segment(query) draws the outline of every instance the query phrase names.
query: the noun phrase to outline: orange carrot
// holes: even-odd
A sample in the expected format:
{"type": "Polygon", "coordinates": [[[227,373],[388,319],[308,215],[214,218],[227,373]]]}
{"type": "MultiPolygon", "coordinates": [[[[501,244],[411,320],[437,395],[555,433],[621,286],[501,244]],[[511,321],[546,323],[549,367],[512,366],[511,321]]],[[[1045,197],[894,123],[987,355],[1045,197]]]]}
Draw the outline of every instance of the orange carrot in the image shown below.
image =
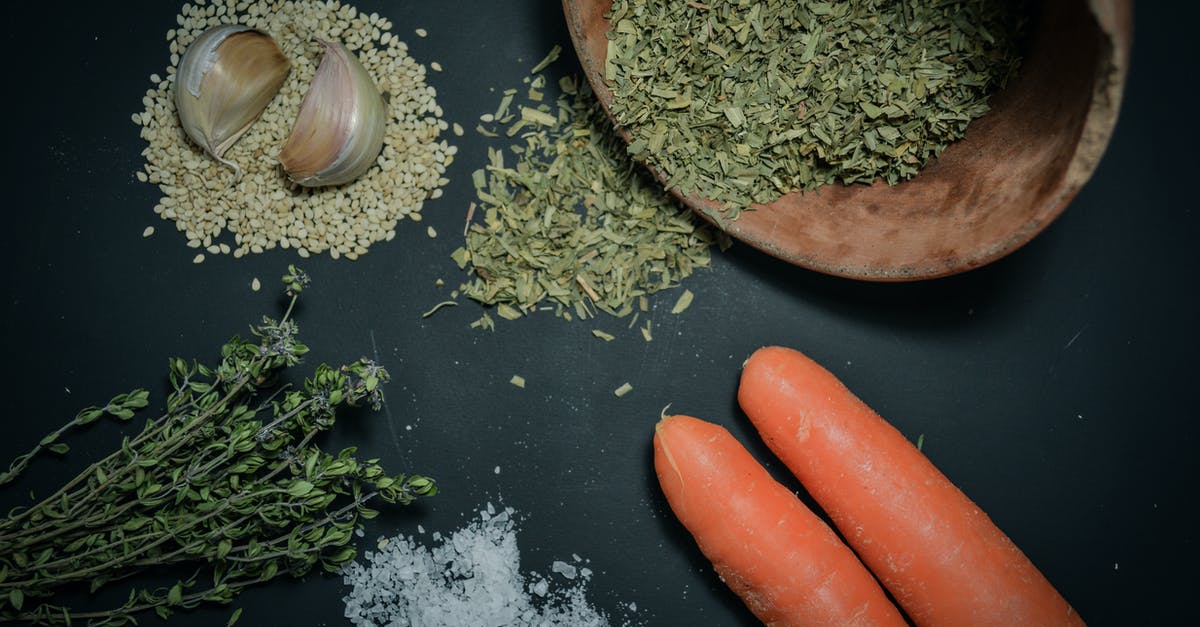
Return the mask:
{"type": "Polygon", "coordinates": [[[849,548],[787,488],[776,481],[725,428],[691,417],[678,415],[663,418],[655,428],[654,451],[656,473],[672,510],[691,534],[723,580],[761,621],[770,625],[904,625],[903,618],[875,580],[849,548]]]}
{"type": "Polygon", "coordinates": [[[1083,621],[1015,544],[911,443],[842,385],[833,375],[801,353],[786,348],[770,347],[757,350],[744,365],[738,395],[739,402],[765,441],[819,503],[865,563],[918,625],[1083,625],[1083,621]]]}

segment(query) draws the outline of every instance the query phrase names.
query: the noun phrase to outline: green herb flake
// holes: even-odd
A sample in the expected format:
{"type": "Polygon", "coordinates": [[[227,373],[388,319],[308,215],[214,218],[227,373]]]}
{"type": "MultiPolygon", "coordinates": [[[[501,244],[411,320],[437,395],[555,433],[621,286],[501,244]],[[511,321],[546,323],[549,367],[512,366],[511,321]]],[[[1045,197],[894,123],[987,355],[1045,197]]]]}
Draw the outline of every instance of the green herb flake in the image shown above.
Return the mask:
{"type": "Polygon", "coordinates": [[[495,327],[495,322],[487,312],[484,312],[480,318],[470,324],[470,327],[476,329],[494,331],[495,327]]]}
{"type": "Polygon", "coordinates": [[[535,75],[541,72],[558,59],[562,51],[562,47],[559,45],[554,45],[547,55],[536,65],[531,69],[530,73],[535,75]]]}
{"type": "Polygon", "coordinates": [[[532,123],[552,127],[557,124],[557,118],[547,113],[528,107],[521,107],[521,118],[523,122],[532,123]]]}
{"type": "Polygon", "coordinates": [[[422,314],[422,318],[428,318],[443,308],[457,306],[458,302],[451,300],[446,300],[438,303],[426,312],[422,314]]]}
{"type": "Polygon", "coordinates": [[[451,258],[453,259],[460,269],[465,269],[470,261],[471,260],[471,256],[467,249],[463,247],[459,247],[451,254],[451,258]]]}
{"type": "Polygon", "coordinates": [[[610,342],[614,340],[615,336],[613,335],[598,329],[593,329],[591,332],[593,336],[603,340],[606,342],[610,342]]]}
{"type": "Polygon", "coordinates": [[[671,314],[679,314],[686,310],[692,303],[695,295],[689,290],[685,289],[671,310],[671,314]]]}
{"type": "Polygon", "coordinates": [[[505,303],[498,303],[496,311],[499,316],[507,320],[516,320],[522,317],[520,311],[505,303]]]}
{"type": "Polygon", "coordinates": [[[519,375],[514,374],[510,380],[510,383],[514,386],[523,389],[526,387],[526,382],[525,378],[519,375]]]}

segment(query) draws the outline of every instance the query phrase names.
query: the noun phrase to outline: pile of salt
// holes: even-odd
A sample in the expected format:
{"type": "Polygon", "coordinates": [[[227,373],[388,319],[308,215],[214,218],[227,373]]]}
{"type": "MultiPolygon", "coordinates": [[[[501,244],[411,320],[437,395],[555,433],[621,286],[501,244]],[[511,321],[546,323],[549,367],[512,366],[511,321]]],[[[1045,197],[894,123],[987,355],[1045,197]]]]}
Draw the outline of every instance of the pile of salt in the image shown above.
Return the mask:
{"type": "Polygon", "coordinates": [[[440,543],[430,549],[403,535],[380,542],[378,551],[364,553],[365,563],[353,562],[343,572],[344,582],[353,588],[345,598],[345,616],[357,627],[389,626],[436,627],[482,626],[597,627],[609,625],[607,617],[589,604],[583,592],[592,571],[556,560],[551,569],[577,585],[555,590],[553,582],[534,573],[527,579],[520,571],[513,508],[506,508],[498,513],[490,503],[474,522],[446,537],[435,531],[433,539],[440,543]]]}

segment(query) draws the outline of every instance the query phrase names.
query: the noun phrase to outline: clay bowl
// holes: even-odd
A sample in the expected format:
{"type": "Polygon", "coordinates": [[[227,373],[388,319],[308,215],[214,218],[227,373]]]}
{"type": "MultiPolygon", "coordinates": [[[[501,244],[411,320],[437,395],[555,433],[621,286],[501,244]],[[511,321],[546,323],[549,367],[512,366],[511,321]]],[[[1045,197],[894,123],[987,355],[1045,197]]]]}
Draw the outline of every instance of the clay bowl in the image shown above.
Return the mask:
{"type": "MultiPolygon", "coordinates": [[[[829,185],[810,192],[795,192],[741,214],[736,220],[724,220],[713,203],[694,197],[680,199],[738,240],[794,264],[833,275],[876,281],[920,280],[959,273],[994,261],[1024,245],[1060,214],[1090,176],[1101,157],[1115,125],[1127,69],[1132,27],[1132,0],[1045,0],[1035,4],[1031,40],[1018,76],[993,98],[991,112],[971,123],[964,139],[949,147],[912,179],[896,185],[829,185]]],[[[612,0],[563,0],[569,31],[587,78],[605,109],[613,98],[603,79],[609,25],[605,17],[612,0]]],[[[628,131],[618,127],[617,131],[629,139],[628,131]]]]}

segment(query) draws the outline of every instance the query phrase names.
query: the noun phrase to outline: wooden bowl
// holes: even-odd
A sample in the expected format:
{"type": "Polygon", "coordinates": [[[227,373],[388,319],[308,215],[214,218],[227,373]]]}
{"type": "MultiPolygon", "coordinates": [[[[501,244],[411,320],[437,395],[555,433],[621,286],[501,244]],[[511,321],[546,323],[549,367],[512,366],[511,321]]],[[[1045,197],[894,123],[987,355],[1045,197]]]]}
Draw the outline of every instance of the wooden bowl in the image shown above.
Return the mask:
{"type": "MultiPolygon", "coordinates": [[[[1132,0],[1045,0],[1035,4],[1031,41],[1018,74],[993,100],[991,112],[971,123],[964,139],[950,146],[915,177],[892,187],[881,181],[871,185],[828,185],[809,192],[794,192],[726,221],[712,203],[696,197],[680,198],[730,235],[767,253],[797,265],[833,275],[876,281],[906,281],[946,276],[979,267],[1012,252],[1033,238],[1060,214],[1093,172],[1107,145],[1117,117],[1124,86],[1132,34],[1132,0]]],[[[606,110],[613,97],[604,80],[610,0],[562,0],[569,31],[588,81],[606,110]]],[[[617,127],[618,132],[629,139],[628,129],[617,127]]]]}

